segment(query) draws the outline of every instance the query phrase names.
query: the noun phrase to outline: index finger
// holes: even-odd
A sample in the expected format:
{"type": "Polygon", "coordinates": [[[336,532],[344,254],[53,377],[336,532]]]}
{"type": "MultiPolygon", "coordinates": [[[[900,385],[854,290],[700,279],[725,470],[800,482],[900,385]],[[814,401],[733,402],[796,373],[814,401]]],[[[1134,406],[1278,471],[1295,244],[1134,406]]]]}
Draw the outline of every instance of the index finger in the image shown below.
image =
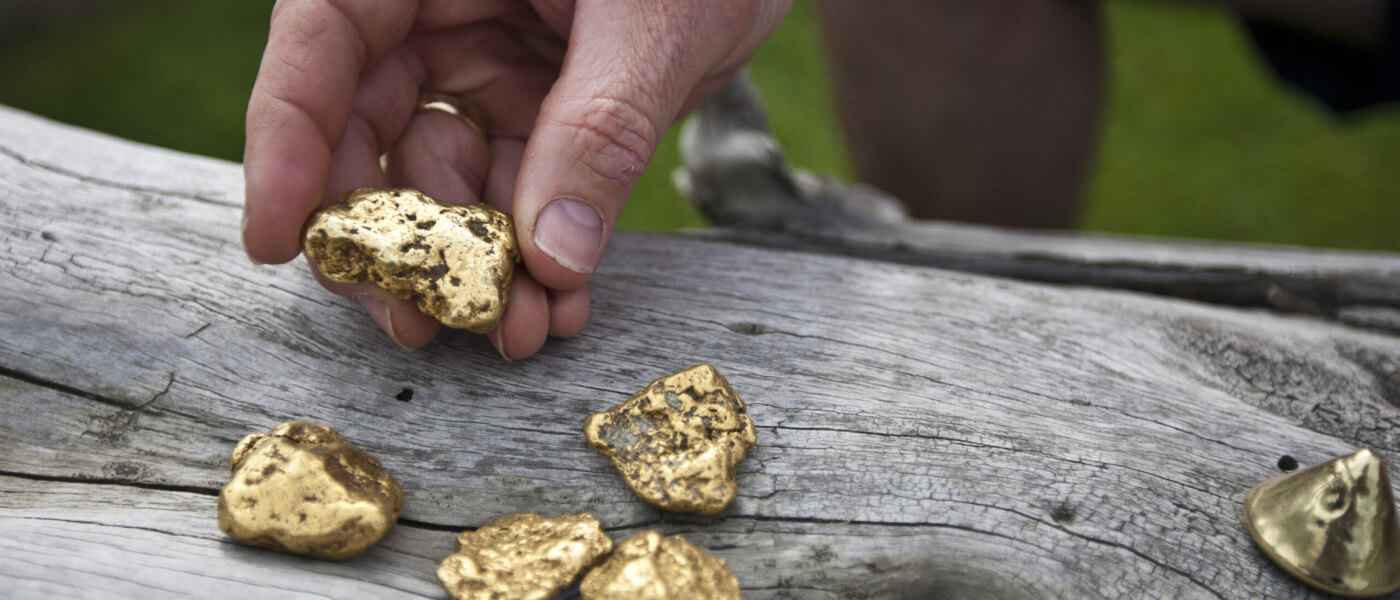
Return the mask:
{"type": "Polygon", "coordinates": [[[333,154],[345,131],[361,71],[405,38],[413,24],[418,4],[417,0],[279,0],[273,11],[268,42],[249,103],[244,164],[245,177],[244,242],[250,258],[262,263],[280,263],[293,259],[300,251],[300,232],[305,218],[323,202],[333,154]]]}

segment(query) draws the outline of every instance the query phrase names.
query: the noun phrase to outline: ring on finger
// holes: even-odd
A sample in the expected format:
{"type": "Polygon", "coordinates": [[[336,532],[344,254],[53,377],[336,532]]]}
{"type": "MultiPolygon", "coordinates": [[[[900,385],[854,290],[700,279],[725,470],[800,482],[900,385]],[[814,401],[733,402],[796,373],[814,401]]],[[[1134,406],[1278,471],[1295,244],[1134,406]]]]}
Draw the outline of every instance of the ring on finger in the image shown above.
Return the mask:
{"type": "Polygon", "coordinates": [[[458,118],[485,140],[487,137],[487,128],[488,122],[485,114],[478,106],[455,95],[438,92],[420,92],[415,107],[415,113],[430,111],[442,112],[458,118]]]}

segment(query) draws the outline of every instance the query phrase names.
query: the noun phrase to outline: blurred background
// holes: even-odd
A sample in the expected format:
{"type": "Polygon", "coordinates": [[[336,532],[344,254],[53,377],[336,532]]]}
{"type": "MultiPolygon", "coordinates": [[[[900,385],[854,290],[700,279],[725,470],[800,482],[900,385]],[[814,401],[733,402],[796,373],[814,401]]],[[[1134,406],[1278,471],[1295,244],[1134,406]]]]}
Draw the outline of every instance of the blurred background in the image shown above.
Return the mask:
{"type": "MultiPolygon", "coordinates": [[[[1221,12],[1189,5],[1128,0],[1108,0],[1106,17],[1110,77],[1106,120],[1080,226],[1081,230],[1400,251],[1400,105],[1381,106],[1340,117],[1276,81],[1233,18],[1221,12]]],[[[0,0],[0,104],[146,143],[238,161],[242,158],[244,111],[266,36],[272,0],[0,0]]],[[[795,166],[848,178],[852,175],[833,110],[813,5],[798,0],[785,24],[758,52],[750,69],[763,95],[777,136],[795,166]]],[[[675,131],[667,136],[623,215],[620,228],[669,231],[705,224],[669,184],[669,173],[678,164],[675,131]]]]}

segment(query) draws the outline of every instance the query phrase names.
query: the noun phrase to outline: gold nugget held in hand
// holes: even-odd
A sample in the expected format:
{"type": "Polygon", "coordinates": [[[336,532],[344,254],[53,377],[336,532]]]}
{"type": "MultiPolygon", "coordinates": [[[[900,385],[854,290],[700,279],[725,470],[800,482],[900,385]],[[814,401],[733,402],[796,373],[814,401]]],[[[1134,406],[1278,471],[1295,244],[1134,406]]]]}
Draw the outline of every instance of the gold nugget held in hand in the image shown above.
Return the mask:
{"type": "Polygon", "coordinates": [[[496,329],[504,314],[513,269],[520,256],[511,217],[485,204],[445,205],[415,189],[359,188],[342,196],[337,202],[312,216],[304,238],[305,250],[329,279],[342,283],[359,283],[368,279],[397,296],[416,301],[421,309],[447,326],[483,333],[496,329]]]}
{"type": "Polygon", "coordinates": [[[585,434],[592,447],[612,460],[628,487],[642,499],[662,509],[711,515],[722,511],[736,496],[735,468],[756,441],[755,427],[746,413],[746,407],[724,378],[711,365],[703,364],[655,381],[623,403],[589,417],[585,423],[585,434]]]}
{"type": "Polygon", "coordinates": [[[584,600],[737,600],[741,598],[739,583],[724,560],[709,555],[680,536],[663,537],[658,531],[645,531],[623,542],[603,565],[589,572],[582,582],[580,591],[584,600]]]}
{"type": "Polygon", "coordinates": [[[438,580],[454,600],[494,600],[498,599],[551,600],[577,580],[583,572],[600,562],[612,549],[612,542],[592,514],[564,515],[550,519],[534,514],[512,514],[497,520],[473,532],[464,532],[457,537],[454,553],[442,561],[437,572],[438,580]]]}
{"type": "Polygon", "coordinates": [[[294,421],[281,424],[264,434],[251,434],[239,442],[230,458],[231,478],[218,497],[218,526],[225,533],[248,544],[275,550],[339,560],[360,554],[381,539],[398,520],[404,496],[399,485],[376,460],[327,426],[294,421]]]}

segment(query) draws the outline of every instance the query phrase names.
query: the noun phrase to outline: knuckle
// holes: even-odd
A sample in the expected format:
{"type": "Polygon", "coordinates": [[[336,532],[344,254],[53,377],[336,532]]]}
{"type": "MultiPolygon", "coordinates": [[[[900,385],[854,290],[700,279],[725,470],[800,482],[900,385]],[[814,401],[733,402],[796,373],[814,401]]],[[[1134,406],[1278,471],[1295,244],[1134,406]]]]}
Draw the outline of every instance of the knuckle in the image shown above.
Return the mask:
{"type": "Polygon", "coordinates": [[[649,158],[658,136],[659,127],[634,103],[623,99],[605,97],[586,100],[577,113],[582,117],[565,125],[573,130],[572,143],[580,152],[578,160],[582,165],[601,177],[629,189],[636,184],[649,158]]]}

